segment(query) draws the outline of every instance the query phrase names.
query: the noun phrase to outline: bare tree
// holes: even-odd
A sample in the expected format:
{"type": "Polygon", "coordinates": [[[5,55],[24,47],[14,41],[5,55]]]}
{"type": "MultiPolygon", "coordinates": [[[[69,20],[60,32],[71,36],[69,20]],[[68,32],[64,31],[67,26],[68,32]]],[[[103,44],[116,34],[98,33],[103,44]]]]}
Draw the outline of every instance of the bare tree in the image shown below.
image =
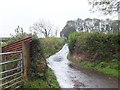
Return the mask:
{"type": "Polygon", "coordinates": [[[53,26],[49,21],[41,20],[38,22],[34,23],[32,27],[30,27],[31,30],[35,30],[33,31],[37,33],[37,34],[41,33],[46,37],[48,37],[52,34],[53,26]]]}

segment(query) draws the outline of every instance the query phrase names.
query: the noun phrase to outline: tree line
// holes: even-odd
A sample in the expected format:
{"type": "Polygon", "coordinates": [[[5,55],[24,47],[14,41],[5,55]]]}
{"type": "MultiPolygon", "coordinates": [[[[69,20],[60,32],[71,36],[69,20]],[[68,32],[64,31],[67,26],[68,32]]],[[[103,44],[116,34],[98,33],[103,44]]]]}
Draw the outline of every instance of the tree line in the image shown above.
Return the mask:
{"type": "Polygon", "coordinates": [[[68,37],[69,34],[73,32],[77,32],[75,31],[80,32],[95,32],[110,33],[118,33],[119,32],[119,28],[117,27],[119,27],[118,22],[118,20],[105,19],[107,20],[92,18],[94,19],[88,18],[87,18],[84,20],[79,18],[76,20],[71,20],[67,21],[66,25],[64,27],[60,33],[60,36],[63,37],[68,37]]]}

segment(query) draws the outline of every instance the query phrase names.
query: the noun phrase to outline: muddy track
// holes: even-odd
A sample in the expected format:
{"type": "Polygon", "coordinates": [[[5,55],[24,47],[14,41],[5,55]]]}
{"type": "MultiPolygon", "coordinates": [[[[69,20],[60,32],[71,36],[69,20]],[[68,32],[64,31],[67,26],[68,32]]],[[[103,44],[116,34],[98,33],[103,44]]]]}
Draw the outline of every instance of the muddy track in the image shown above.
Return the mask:
{"type": "Polygon", "coordinates": [[[67,59],[67,54],[68,56],[69,50],[67,44],[65,44],[61,50],[57,53],[51,56],[47,59],[48,65],[53,71],[55,74],[57,78],[57,80],[61,88],[118,88],[118,79],[116,78],[108,77],[104,75],[98,73],[91,70],[83,69],[84,68],[76,69],[74,68],[74,64],[67,59]]]}

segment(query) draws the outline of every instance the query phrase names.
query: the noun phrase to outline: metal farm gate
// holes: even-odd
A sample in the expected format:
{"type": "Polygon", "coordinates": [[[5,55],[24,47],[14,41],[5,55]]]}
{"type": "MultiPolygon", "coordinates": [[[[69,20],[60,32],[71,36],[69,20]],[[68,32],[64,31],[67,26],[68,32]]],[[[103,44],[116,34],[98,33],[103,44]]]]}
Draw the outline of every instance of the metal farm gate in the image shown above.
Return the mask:
{"type": "Polygon", "coordinates": [[[12,90],[20,87],[23,86],[23,79],[26,80],[28,80],[29,71],[30,63],[30,55],[32,52],[30,46],[31,48],[31,45],[32,37],[28,37],[24,39],[23,39],[7,45],[2,47],[2,53],[0,53],[0,90],[3,89],[1,90],[7,89],[12,90]]]}
{"type": "Polygon", "coordinates": [[[1,89],[4,89],[2,90],[10,88],[8,89],[15,89],[21,87],[22,83],[21,83],[23,79],[22,80],[23,76],[23,59],[22,52],[20,51],[15,51],[17,52],[12,52],[0,53],[0,55],[3,59],[4,61],[0,63],[0,67],[2,67],[2,72],[0,72],[0,75],[3,77],[1,78],[0,79],[1,84],[0,85],[1,89]],[[7,57],[10,57],[12,57],[8,59],[10,60],[7,60],[7,57]]]}

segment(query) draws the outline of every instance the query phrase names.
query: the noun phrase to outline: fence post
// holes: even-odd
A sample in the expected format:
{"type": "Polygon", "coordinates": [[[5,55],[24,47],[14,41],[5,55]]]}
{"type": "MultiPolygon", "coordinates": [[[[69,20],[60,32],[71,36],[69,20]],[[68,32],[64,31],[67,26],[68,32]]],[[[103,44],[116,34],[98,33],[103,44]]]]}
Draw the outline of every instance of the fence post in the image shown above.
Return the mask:
{"type": "MultiPolygon", "coordinates": [[[[0,38],[0,53],[2,53],[2,38],[0,38]]],[[[2,55],[0,55],[0,64],[2,61],[2,55]]],[[[2,65],[0,65],[0,72],[2,72],[2,65]]],[[[2,74],[0,74],[0,80],[2,78],[2,74]]],[[[2,83],[2,81],[0,81],[0,86],[2,83]]],[[[0,87],[0,90],[2,90],[2,87],[0,87]]]]}
{"type": "Polygon", "coordinates": [[[27,80],[28,80],[30,72],[30,43],[28,42],[23,42],[22,45],[23,52],[23,56],[24,70],[24,79],[27,80]]]}

